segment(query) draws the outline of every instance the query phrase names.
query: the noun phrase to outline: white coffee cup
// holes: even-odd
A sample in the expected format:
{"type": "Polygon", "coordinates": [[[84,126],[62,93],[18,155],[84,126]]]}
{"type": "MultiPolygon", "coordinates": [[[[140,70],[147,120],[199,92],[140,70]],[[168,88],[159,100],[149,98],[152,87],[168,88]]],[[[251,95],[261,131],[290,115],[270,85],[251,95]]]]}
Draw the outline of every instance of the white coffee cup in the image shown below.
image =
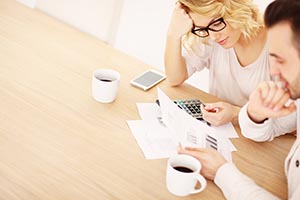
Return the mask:
{"type": "Polygon", "coordinates": [[[191,156],[187,155],[186,155],[181,154],[172,156],[168,159],[166,179],[167,187],[167,188],[171,193],[177,196],[186,196],[190,194],[193,194],[198,193],[204,190],[207,184],[207,183],[204,177],[200,175],[201,165],[201,163],[195,158],[191,156]],[[195,189],[197,182],[199,182],[201,186],[199,189],[195,189]]]}
{"type": "Polygon", "coordinates": [[[93,72],[92,81],[92,95],[96,101],[103,103],[110,103],[114,101],[116,99],[120,80],[120,73],[114,70],[110,69],[98,69],[93,72]]]}

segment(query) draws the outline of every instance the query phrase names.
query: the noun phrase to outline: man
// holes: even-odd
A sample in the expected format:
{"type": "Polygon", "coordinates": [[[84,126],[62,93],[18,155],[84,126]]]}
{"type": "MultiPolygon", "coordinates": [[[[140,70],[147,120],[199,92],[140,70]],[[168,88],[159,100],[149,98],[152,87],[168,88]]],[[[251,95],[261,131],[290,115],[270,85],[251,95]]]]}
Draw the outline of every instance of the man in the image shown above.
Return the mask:
{"type": "MultiPolygon", "coordinates": [[[[265,82],[260,84],[256,90],[250,95],[249,102],[241,110],[239,117],[240,124],[243,135],[257,141],[268,141],[279,135],[292,131],[298,126],[297,134],[297,138],[285,162],[285,169],[288,182],[288,199],[293,200],[300,200],[300,194],[300,113],[300,45],[300,0],[276,0],[267,7],[265,14],[265,23],[268,30],[268,40],[271,63],[270,74],[274,77],[274,81],[265,82]]],[[[179,149],[179,153],[183,153],[191,155],[200,160],[203,166],[201,173],[206,177],[213,180],[222,190],[227,199],[261,199],[266,200],[279,198],[255,184],[252,180],[240,172],[233,164],[227,163],[223,157],[218,152],[208,149],[201,149],[187,148],[185,149],[179,149]]]]}

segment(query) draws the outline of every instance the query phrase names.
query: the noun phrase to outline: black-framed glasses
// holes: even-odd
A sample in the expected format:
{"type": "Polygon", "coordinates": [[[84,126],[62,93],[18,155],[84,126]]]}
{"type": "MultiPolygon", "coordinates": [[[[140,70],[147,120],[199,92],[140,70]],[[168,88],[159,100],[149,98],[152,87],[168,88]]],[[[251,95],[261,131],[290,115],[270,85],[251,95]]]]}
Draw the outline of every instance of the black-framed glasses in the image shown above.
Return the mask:
{"type": "Polygon", "coordinates": [[[223,18],[219,18],[219,19],[212,21],[208,26],[204,27],[200,27],[193,25],[191,32],[199,37],[204,38],[209,36],[209,31],[219,32],[219,31],[223,30],[226,26],[226,24],[223,18]]]}

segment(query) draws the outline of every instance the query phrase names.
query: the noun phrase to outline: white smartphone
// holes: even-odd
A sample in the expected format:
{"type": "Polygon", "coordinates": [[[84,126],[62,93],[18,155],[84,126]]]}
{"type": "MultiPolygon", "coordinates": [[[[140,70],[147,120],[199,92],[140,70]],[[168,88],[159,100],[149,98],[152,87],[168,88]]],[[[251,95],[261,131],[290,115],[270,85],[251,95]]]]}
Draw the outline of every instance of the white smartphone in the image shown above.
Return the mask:
{"type": "Polygon", "coordinates": [[[148,70],[145,72],[136,77],[132,80],[129,82],[133,85],[144,90],[145,91],[149,89],[160,82],[166,78],[166,77],[164,74],[157,71],[150,69],[152,70],[148,70]]]}

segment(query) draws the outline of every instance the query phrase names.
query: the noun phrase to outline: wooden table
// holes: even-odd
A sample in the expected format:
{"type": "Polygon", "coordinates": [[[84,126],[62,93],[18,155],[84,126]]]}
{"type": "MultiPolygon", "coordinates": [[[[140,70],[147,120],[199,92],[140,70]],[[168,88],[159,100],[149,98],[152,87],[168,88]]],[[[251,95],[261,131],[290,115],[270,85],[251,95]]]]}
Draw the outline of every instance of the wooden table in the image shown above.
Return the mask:
{"type": "MultiPolygon", "coordinates": [[[[206,190],[202,193],[182,198],[174,196],[167,191],[165,181],[166,159],[154,160],[146,160],[127,126],[126,120],[139,119],[135,102],[154,102],[157,96],[155,88],[145,92],[132,87],[128,82],[134,77],[148,68],[153,68],[136,59],[116,50],[93,37],[76,30],[38,11],[30,9],[12,0],[0,0],[0,168],[0,199],[11,200],[17,199],[34,200],[40,199],[67,200],[124,199],[128,200],[203,199],[224,199],[222,193],[212,182],[208,182],[206,190]],[[91,81],[92,71],[98,68],[110,68],[118,70],[121,75],[120,89],[116,102],[109,104],[100,104],[91,97],[91,81]]],[[[234,163],[245,173],[257,181],[261,185],[282,198],[286,197],[287,191],[283,167],[284,159],[294,139],[292,136],[283,136],[271,142],[260,144],[242,138],[232,140],[239,152],[233,153],[234,163]]],[[[198,98],[205,102],[216,101],[216,98],[185,84],[172,89],[165,81],[159,85],[171,98],[198,98]]]]}

